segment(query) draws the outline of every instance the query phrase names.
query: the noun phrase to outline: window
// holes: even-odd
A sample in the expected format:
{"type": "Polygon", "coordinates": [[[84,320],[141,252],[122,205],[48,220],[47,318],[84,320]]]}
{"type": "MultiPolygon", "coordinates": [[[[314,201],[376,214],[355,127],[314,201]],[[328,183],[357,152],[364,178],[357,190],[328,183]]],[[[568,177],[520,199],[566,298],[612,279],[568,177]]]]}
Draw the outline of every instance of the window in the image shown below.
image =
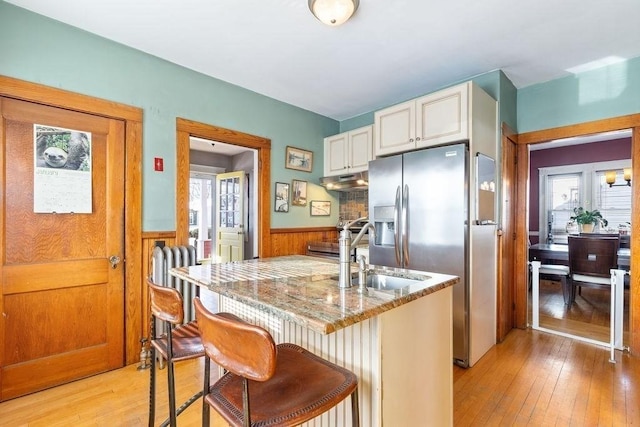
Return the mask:
{"type": "Polygon", "coordinates": [[[212,240],[213,214],[214,210],[212,192],[215,187],[215,175],[210,176],[192,173],[190,180],[190,193],[189,228],[190,243],[196,247],[198,259],[211,258],[213,244],[212,240]]]}
{"type": "Polygon", "coordinates": [[[573,213],[574,208],[580,206],[581,200],[580,194],[582,174],[578,173],[573,173],[569,174],[549,175],[547,182],[548,187],[547,198],[547,243],[567,243],[567,236],[568,234],[567,225],[573,213]]]}
{"type": "Polygon", "coordinates": [[[568,232],[578,232],[567,227],[575,207],[581,206],[588,210],[598,209],[608,222],[607,230],[617,231],[620,224],[624,224],[631,221],[631,187],[626,185],[610,187],[605,180],[605,173],[609,170],[618,170],[617,184],[626,184],[623,178],[622,169],[631,165],[630,159],[622,161],[615,161],[544,168],[540,168],[540,241],[548,243],[567,243],[568,232]]]}

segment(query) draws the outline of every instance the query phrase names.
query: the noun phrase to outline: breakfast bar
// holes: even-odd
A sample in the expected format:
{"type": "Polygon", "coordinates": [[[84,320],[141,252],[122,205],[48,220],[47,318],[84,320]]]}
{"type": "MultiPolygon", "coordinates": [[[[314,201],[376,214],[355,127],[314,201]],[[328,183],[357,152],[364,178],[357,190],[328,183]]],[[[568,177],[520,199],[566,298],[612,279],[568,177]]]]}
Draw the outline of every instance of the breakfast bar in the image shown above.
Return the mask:
{"type": "MultiPolygon", "coordinates": [[[[259,324],[271,333],[276,343],[291,342],[306,348],[319,356],[353,371],[359,378],[360,418],[362,426],[403,425],[421,425],[427,420],[434,425],[453,425],[452,360],[452,286],[460,280],[455,276],[401,269],[370,266],[370,274],[380,279],[375,287],[340,289],[338,285],[338,264],[335,260],[304,256],[286,256],[227,263],[175,268],[169,274],[214,292],[214,310],[232,313],[252,323],[259,324]],[[386,287],[399,278],[407,285],[386,287]]],[[[314,421],[308,425],[335,426],[350,425],[350,406],[343,403],[314,421]]],[[[354,262],[353,273],[357,273],[357,266],[354,262]]]]}

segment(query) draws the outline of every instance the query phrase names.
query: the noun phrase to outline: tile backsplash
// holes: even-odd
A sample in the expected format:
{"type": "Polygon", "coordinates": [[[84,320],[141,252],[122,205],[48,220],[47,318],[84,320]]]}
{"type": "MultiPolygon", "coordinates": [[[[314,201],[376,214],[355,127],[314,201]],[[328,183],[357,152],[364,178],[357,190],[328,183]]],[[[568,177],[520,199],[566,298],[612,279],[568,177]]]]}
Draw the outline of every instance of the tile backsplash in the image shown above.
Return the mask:
{"type": "Polygon", "coordinates": [[[361,191],[341,192],[339,198],[339,216],[344,220],[351,220],[367,216],[368,214],[368,191],[366,190],[361,191]]]}

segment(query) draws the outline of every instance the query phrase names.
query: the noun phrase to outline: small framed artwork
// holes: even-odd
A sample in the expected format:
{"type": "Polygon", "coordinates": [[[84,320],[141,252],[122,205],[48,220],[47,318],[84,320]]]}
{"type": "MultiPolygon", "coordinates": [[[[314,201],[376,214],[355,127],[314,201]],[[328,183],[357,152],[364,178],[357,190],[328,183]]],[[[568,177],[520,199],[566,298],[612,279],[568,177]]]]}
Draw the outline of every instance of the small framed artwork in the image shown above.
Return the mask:
{"type": "Polygon", "coordinates": [[[275,201],[274,210],[277,212],[289,212],[289,189],[290,185],[288,183],[284,183],[276,182],[275,185],[275,201]]]}
{"type": "Polygon", "coordinates": [[[310,201],[310,212],[311,216],[329,216],[331,208],[331,201],[310,201]]]}
{"type": "Polygon", "coordinates": [[[292,205],[297,206],[306,206],[307,202],[307,182],[299,180],[292,180],[292,205]]]}
{"type": "Polygon", "coordinates": [[[311,172],[313,165],[313,152],[289,146],[286,147],[285,167],[289,169],[300,170],[300,171],[311,172]]]}

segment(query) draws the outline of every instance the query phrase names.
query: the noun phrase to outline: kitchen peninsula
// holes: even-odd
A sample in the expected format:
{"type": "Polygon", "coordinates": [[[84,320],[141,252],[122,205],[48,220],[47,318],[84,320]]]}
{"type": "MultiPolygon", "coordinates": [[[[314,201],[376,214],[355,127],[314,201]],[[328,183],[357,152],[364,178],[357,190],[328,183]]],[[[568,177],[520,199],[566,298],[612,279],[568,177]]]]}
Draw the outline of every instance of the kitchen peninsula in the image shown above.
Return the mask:
{"type": "MultiPolygon", "coordinates": [[[[400,269],[375,269],[389,276],[407,277],[416,280],[404,289],[366,289],[360,293],[357,286],[345,290],[338,287],[338,263],[333,260],[304,256],[287,256],[228,263],[176,268],[170,271],[171,275],[212,291],[217,298],[217,311],[231,312],[270,331],[276,343],[293,342],[326,359],[352,370],[359,377],[360,418],[362,426],[422,425],[426,422],[433,425],[453,425],[452,333],[452,286],[460,280],[454,276],[400,269]]],[[[343,403],[308,425],[337,426],[350,426],[350,405],[343,403]]],[[[353,263],[353,271],[357,273],[357,265],[353,263]]]]}

